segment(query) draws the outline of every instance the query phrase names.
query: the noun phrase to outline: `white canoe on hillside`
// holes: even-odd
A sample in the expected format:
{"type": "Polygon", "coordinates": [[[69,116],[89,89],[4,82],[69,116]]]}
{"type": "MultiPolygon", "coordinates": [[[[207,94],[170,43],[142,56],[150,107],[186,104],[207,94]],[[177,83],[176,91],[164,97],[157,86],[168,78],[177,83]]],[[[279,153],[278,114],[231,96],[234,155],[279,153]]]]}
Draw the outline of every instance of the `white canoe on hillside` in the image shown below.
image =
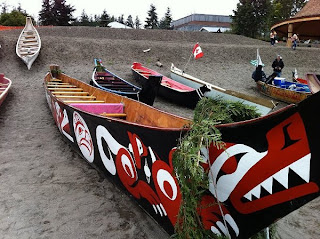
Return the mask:
{"type": "Polygon", "coordinates": [[[32,20],[30,17],[26,17],[26,24],[20,35],[16,45],[16,53],[28,67],[29,71],[33,63],[39,54],[41,46],[41,40],[39,35],[36,29],[33,25],[32,20]]]}

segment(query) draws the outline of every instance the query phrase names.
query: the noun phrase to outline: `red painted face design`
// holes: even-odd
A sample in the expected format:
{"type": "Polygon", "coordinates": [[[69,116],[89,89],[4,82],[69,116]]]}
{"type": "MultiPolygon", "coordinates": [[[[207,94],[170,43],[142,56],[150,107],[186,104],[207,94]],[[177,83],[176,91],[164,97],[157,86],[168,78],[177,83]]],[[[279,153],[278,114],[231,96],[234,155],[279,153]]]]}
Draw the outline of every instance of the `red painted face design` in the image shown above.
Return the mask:
{"type": "Polygon", "coordinates": [[[262,210],[269,207],[319,191],[318,185],[310,181],[310,164],[311,156],[308,142],[303,122],[299,114],[296,113],[269,131],[266,136],[268,143],[268,150],[265,152],[258,152],[254,149],[246,145],[240,144],[227,144],[227,150],[223,152],[214,151],[210,150],[210,159],[212,163],[210,176],[213,183],[211,185],[210,190],[219,200],[223,202],[229,199],[234,207],[241,213],[247,214],[262,210]]]}
{"type": "Polygon", "coordinates": [[[81,116],[76,112],[74,112],[73,117],[73,122],[74,130],[76,138],[79,148],[83,155],[89,162],[93,162],[94,157],[93,150],[93,144],[91,136],[88,128],[85,122],[81,116]]]}

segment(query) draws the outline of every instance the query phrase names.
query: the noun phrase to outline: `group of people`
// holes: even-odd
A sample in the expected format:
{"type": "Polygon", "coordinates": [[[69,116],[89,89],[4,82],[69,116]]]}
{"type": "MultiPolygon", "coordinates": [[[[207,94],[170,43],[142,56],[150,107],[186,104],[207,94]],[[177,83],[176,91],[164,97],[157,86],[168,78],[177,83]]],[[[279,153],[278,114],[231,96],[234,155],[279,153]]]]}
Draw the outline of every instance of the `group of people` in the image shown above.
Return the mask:
{"type": "MultiPolygon", "coordinates": [[[[270,42],[271,46],[275,46],[275,44],[277,41],[277,34],[275,30],[273,28],[270,33],[270,42]]],[[[297,46],[297,42],[299,41],[298,34],[293,34],[291,38],[290,39],[292,43],[292,49],[295,50],[297,46]]]]}
{"type": "Polygon", "coordinates": [[[256,81],[254,82],[261,81],[262,81],[268,84],[271,84],[273,79],[276,77],[281,77],[281,73],[283,68],[284,68],[284,64],[281,56],[279,55],[278,54],[275,60],[274,60],[272,64],[273,72],[270,76],[267,77],[262,68],[262,65],[259,64],[256,68],[254,72],[252,74],[252,78],[256,81]]]}

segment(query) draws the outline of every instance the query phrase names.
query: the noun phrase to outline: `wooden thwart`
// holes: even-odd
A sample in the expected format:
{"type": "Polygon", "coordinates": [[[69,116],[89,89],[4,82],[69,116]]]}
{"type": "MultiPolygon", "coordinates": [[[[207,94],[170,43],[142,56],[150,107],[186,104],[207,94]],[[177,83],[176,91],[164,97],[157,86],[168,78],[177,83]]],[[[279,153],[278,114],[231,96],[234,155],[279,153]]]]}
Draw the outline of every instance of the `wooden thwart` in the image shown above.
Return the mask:
{"type": "Polygon", "coordinates": [[[89,95],[89,92],[73,92],[59,91],[55,91],[51,93],[54,95],[89,95]]]}
{"type": "Polygon", "coordinates": [[[101,116],[110,117],[125,118],[126,118],[126,114],[124,113],[102,113],[100,114],[101,116]]]}
{"type": "Polygon", "coordinates": [[[94,96],[89,96],[77,95],[79,96],[75,95],[58,95],[55,97],[60,98],[72,98],[87,99],[96,99],[96,97],[94,96]]]}
{"type": "Polygon", "coordinates": [[[70,88],[48,88],[48,90],[53,91],[57,91],[55,90],[62,91],[79,91],[79,92],[84,90],[81,88],[72,88],[68,87],[70,88]]]}

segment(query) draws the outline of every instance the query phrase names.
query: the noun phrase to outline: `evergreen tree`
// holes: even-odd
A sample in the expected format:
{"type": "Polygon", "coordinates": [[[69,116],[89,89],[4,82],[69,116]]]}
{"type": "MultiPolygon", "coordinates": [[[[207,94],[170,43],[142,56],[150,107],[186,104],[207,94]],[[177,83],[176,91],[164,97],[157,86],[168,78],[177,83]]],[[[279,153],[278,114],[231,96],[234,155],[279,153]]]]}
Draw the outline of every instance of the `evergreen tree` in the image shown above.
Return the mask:
{"type": "Polygon", "coordinates": [[[124,21],[124,15],[122,14],[123,15],[119,16],[117,21],[120,23],[125,24],[124,21]]]}
{"type": "Polygon", "coordinates": [[[72,17],[72,12],[75,11],[74,7],[65,3],[67,2],[64,0],[54,0],[54,3],[52,9],[55,21],[55,24],[53,25],[65,26],[70,25],[72,21],[76,20],[72,17]]]}
{"type": "Polygon", "coordinates": [[[157,29],[159,27],[158,18],[156,11],[156,7],[152,4],[150,6],[150,10],[148,12],[148,18],[147,16],[145,23],[146,21],[145,28],[148,29],[157,29]]]}
{"type": "Polygon", "coordinates": [[[159,28],[164,29],[173,29],[171,28],[172,16],[171,11],[169,7],[168,6],[167,11],[165,14],[164,18],[161,19],[159,26],[159,28]]]}
{"type": "Polygon", "coordinates": [[[103,10],[103,12],[101,16],[100,17],[100,26],[103,27],[107,27],[107,26],[110,22],[110,18],[106,11],[107,10],[103,10]]]}
{"type": "Polygon", "coordinates": [[[90,20],[87,14],[86,15],[84,8],[80,17],[80,25],[87,26],[91,25],[90,24],[90,20]]]}
{"type": "Polygon", "coordinates": [[[128,26],[133,28],[134,26],[133,20],[131,15],[129,15],[127,19],[125,24],[128,26]]]}
{"type": "Polygon", "coordinates": [[[55,25],[55,22],[53,13],[52,8],[52,4],[51,0],[43,0],[41,12],[40,10],[39,15],[39,21],[41,25],[55,25]]]}
{"type": "Polygon", "coordinates": [[[136,29],[140,29],[140,24],[141,26],[140,20],[138,16],[136,16],[135,23],[134,24],[136,29]]]}
{"type": "Polygon", "coordinates": [[[1,14],[6,13],[7,13],[8,6],[7,5],[4,1],[1,5],[1,14]]]}

